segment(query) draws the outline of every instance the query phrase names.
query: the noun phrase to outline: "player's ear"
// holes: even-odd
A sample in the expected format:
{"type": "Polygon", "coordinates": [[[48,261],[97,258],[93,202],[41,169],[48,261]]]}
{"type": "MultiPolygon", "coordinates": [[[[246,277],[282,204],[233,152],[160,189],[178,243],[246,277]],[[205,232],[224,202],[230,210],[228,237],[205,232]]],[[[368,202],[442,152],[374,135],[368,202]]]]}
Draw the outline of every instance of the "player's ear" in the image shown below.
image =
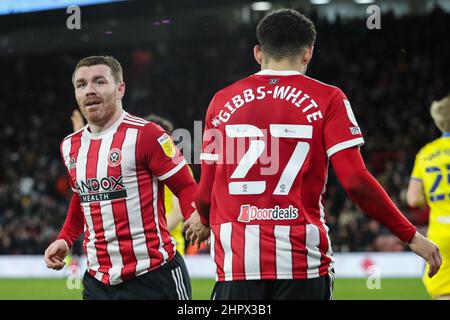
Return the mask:
{"type": "Polygon", "coordinates": [[[261,45],[255,45],[254,48],[254,57],[257,63],[260,65],[262,64],[262,50],[260,46],[261,45]]]}
{"type": "Polygon", "coordinates": [[[125,84],[126,83],[123,82],[119,83],[119,84],[117,88],[117,98],[123,98],[123,97],[125,93],[125,84]]]}
{"type": "Polygon", "coordinates": [[[305,53],[303,59],[302,64],[305,65],[309,64],[310,60],[311,61],[313,54],[314,46],[312,46],[310,47],[305,49],[305,53]]]}

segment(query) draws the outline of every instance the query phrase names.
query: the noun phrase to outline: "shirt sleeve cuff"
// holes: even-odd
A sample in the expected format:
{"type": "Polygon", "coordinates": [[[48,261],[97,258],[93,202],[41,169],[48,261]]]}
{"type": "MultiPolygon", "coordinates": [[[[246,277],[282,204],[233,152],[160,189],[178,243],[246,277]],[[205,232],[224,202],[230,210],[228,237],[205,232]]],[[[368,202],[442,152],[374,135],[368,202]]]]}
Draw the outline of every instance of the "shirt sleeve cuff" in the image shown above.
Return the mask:
{"type": "Polygon", "coordinates": [[[67,237],[63,236],[59,236],[55,239],[58,240],[64,240],[68,246],[70,250],[72,248],[73,244],[67,237]]]}
{"type": "Polygon", "coordinates": [[[209,219],[200,214],[199,213],[201,223],[205,226],[209,226],[210,224],[209,219]]]}

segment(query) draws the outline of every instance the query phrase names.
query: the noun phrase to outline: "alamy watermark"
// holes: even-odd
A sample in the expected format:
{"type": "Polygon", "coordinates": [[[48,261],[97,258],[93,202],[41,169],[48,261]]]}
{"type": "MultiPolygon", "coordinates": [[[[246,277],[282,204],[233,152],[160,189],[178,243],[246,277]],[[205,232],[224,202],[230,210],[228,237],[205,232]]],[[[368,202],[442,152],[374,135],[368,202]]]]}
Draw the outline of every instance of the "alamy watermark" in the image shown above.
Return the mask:
{"type": "Polygon", "coordinates": [[[369,290],[381,290],[381,272],[379,267],[375,265],[372,265],[367,268],[366,272],[368,276],[367,278],[366,285],[369,290]]]}
{"type": "Polygon", "coordinates": [[[381,8],[377,5],[370,5],[369,7],[368,5],[366,12],[369,16],[366,21],[366,25],[369,30],[380,29],[381,29],[381,8]]]}
{"type": "MultiPolygon", "coordinates": [[[[172,137],[177,147],[182,153],[188,164],[200,164],[202,160],[207,163],[226,164],[237,164],[248,167],[258,162],[262,166],[261,171],[261,175],[273,175],[277,173],[279,168],[279,154],[280,139],[284,137],[280,132],[280,128],[264,129],[260,129],[251,125],[228,125],[223,131],[215,128],[207,128],[202,134],[202,121],[194,121],[193,137],[190,131],[184,128],[179,128],[173,131],[172,137]]],[[[288,134],[292,126],[286,128],[288,134]]]]}
{"type": "Polygon", "coordinates": [[[67,18],[66,23],[66,25],[69,30],[80,30],[81,28],[81,11],[80,7],[75,5],[72,5],[67,8],[66,13],[71,15],[67,18]]]}
{"type": "Polygon", "coordinates": [[[80,269],[77,265],[73,264],[68,266],[67,265],[68,278],[67,276],[66,283],[66,288],[69,290],[80,290],[81,288],[82,278],[81,274],[80,269]]]}

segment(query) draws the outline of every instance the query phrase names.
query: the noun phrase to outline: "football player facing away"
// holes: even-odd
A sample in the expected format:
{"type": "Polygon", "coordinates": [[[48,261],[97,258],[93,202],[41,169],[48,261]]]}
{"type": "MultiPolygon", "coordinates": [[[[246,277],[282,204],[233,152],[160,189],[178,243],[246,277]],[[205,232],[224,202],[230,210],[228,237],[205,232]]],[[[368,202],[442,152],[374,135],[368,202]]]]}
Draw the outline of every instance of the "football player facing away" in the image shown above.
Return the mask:
{"type": "Polygon", "coordinates": [[[201,178],[195,203],[200,217],[196,213],[185,224],[187,237],[194,241],[201,241],[205,236],[207,225],[211,227],[211,254],[216,266],[216,283],[212,295],[212,299],[330,299],[332,295],[333,269],[332,249],[325,217],[323,197],[330,161],[347,194],[367,214],[382,223],[430,264],[429,276],[436,274],[442,261],[437,246],[418,233],[413,225],[404,217],[366,167],[359,150],[364,140],[348,99],[339,88],[321,82],[305,75],[306,68],[312,57],[316,32],[313,23],[303,15],[293,10],[283,9],[268,14],[257,26],[258,45],[254,47],[255,60],[261,65],[261,70],[217,92],[210,103],[206,116],[201,159],[201,178]]]}

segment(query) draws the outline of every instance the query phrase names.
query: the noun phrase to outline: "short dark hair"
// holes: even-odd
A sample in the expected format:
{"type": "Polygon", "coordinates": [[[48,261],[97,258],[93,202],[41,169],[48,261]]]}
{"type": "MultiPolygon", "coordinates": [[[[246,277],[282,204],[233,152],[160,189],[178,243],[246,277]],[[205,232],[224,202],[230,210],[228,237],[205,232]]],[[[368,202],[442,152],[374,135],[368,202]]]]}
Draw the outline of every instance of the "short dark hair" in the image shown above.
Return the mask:
{"type": "Polygon", "coordinates": [[[80,60],[76,66],[72,76],[72,84],[75,79],[75,74],[78,69],[85,66],[104,65],[108,66],[111,70],[111,73],[116,83],[121,83],[123,80],[123,73],[121,65],[118,60],[111,56],[90,56],[84,58],[80,60]]]}
{"type": "Polygon", "coordinates": [[[174,126],[172,122],[169,120],[165,118],[154,114],[147,115],[149,116],[144,117],[144,119],[155,123],[160,126],[165,130],[170,133],[174,130],[174,126]]]}
{"type": "Polygon", "coordinates": [[[299,54],[301,51],[314,45],[316,34],[314,23],[304,15],[292,9],[281,9],[272,12],[265,16],[259,23],[257,27],[257,38],[261,47],[263,52],[270,57],[276,60],[280,60],[287,57],[292,57],[299,54]]]}

